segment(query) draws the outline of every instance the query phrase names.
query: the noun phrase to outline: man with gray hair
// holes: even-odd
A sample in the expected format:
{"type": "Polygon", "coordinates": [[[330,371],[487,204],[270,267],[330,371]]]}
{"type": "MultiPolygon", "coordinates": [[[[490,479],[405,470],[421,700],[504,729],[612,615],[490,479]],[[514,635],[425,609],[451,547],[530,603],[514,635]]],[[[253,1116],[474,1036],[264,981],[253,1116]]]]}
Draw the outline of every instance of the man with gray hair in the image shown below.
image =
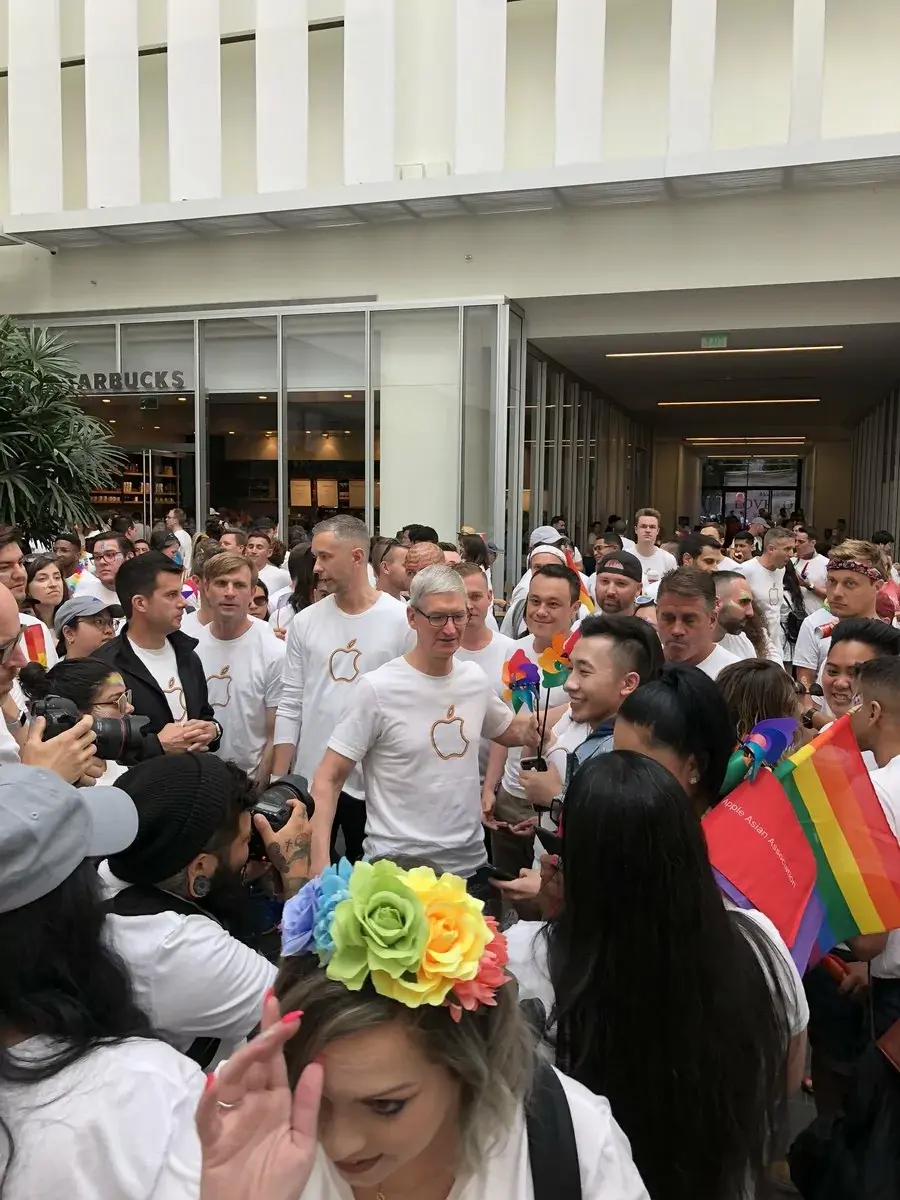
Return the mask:
{"type": "MultiPolygon", "coordinates": [[[[318,602],[298,612],[287,631],[282,694],[276,713],[272,773],[276,779],[293,769],[312,781],[335,727],[349,705],[362,676],[407,651],[413,640],[407,621],[405,605],[371,585],[368,572],[370,538],[364,522],[348,515],[337,515],[314,526],[312,544],[317,580],[330,593],[318,602]]],[[[343,831],[347,857],[354,862],[361,856],[366,825],[365,798],[361,772],[346,774],[336,800],[335,821],[330,826],[332,856],[339,827],[343,831]]],[[[328,844],[319,871],[328,864],[328,844]]]]}
{"type": "Polygon", "coordinates": [[[482,899],[496,898],[489,885],[480,800],[479,742],[482,735],[508,747],[537,741],[536,719],[524,706],[516,717],[497,695],[493,685],[478,665],[455,659],[468,618],[465,582],[451,566],[438,564],[424,568],[413,577],[406,618],[417,639],[412,650],[366,675],[354,690],[350,704],[334,730],[311,788],[317,806],[312,823],[312,871],[319,872],[327,864],[330,826],[340,792],[357,763],[362,765],[367,807],[365,852],[369,858],[388,856],[422,860],[468,879],[470,892],[482,899]]]}

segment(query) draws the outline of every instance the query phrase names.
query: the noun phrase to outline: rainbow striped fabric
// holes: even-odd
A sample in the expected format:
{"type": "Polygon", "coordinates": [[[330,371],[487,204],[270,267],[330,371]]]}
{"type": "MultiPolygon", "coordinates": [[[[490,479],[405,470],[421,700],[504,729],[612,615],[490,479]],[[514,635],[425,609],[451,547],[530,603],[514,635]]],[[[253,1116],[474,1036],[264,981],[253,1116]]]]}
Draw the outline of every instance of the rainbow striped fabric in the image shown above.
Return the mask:
{"type": "Polygon", "coordinates": [[[710,860],[721,889],[737,906],[758,908],[773,921],[790,949],[800,972],[845,939],[900,929],[900,845],[889,826],[850,727],[849,717],[844,717],[773,769],[761,769],[754,780],[746,780],[709,812],[703,822],[710,860]]]}
{"type": "Polygon", "coordinates": [[[26,655],[29,662],[37,663],[46,669],[48,661],[44,628],[41,624],[34,623],[24,627],[22,638],[26,655]]]}
{"type": "Polygon", "coordinates": [[[578,569],[574,555],[571,549],[567,547],[565,550],[566,563],[573,572],[578,576],[580,587],[579,602],[592,614],[595,610],[595,604],[588,592],[586,588],[581,574],[578,569]]]}
{"type": "Polygon", "coordinates": [[[849,717],[844,717],[774,769],[774,774],[784,790],[816,859],[816,897],[822,909],[822,922],[817,940],[822,953],[850,937],[900,928],[900,847],[888,824],[850,727],[849,717]]]}

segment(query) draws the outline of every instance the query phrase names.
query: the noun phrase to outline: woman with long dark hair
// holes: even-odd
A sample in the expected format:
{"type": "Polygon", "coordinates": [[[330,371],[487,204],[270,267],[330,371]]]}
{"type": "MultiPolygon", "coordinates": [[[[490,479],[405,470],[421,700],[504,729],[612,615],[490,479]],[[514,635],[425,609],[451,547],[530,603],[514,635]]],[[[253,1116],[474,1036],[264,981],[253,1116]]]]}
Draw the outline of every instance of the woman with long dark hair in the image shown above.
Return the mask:
{"type": "Polygon", "coordinates": [[[717,803],[729,760],[738,741],[717,685],[696,667],[666,664],[657,679],[640,687],[625,700],[619,711],[614,732],[614,749],[633,750],[654,758],[674,774],[691,800],[698,816],[717,803]]]}
{"type": "Polygon", "coordinates": [[[53,616],[60,605],[69,598],[69,590],[55,556],[51,554],[40,554],[26,560],[26,596],[20,605],[21,611],[37,617],[48,629],[53,630],[53,616]]]}
{"type": "Polygon", "coordinates": [[[508,931],[510,969],[519,981],[520,999],[540,999],[548,1016],[557,1067],[597,1093],[606,1095],[632,1146],[635,1162],[654,1200],[740,1200],[761,1183],[786,1093],[800,1085],[808,1014],[800,979],[775,928],[762,914],[727,908],[709,865],[702,829],[680,784],[672,773],[645,755],[618,751],[589,760],[575,773],[567,794],[562,823],[562,907],[547,924],[521,923],[508,931]]]}
{"type": "Polygon", "coordinates": [[[96,872],[89,859],[124,850],[137,832],[137,815],[130,797],[117,789],[74,789],[53,774],[29,767],[5,766],[0,781],[0,938],[5,961],[0,976],[0,1194],[4,1200],[31,1200],[62,1196],[145,1200],[197,1196],[199,1187],[199,1149],[192,1116],[203,1087],[203,1075],[195,1064],[156,1037],[145,1014],[137,1006],[126,970],[109,945],[96,872]]]}
{"type": "Polygon", "coordinates": [[[276,635],[283,639],[286,635],[287,629],[296,614],[315,602],[316,580],[314,571],[315,557],[308,541],[293,547],[288,557],[287,566],[293,586],[279,591],[270,596],[270,610],[269,623],[274,628],[276,635]]]}

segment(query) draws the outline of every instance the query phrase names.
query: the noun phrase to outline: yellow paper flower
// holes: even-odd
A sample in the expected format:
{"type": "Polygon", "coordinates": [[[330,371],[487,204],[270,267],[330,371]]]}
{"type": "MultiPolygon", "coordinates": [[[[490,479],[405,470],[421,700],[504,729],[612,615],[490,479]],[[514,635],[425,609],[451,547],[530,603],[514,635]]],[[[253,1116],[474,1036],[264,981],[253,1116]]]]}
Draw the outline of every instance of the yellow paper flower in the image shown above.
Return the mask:
{"type": "Polygon", "coordinates": [[[467,894],[464,879],[446,874],[438,878],[430,868],[415,868],[407,873],[406,885],[418,896],[424,907],[428,936],[421,964],[415,976],[408,973],[396,978],[380,971],[372,971],[372,980],[377,991],[410,1007],[417,1007],[423,1004],[441,1005],[456,982],[473,980],[477,974],[482,956],[492,934],[483,916],[483,904],[467,894]]]}

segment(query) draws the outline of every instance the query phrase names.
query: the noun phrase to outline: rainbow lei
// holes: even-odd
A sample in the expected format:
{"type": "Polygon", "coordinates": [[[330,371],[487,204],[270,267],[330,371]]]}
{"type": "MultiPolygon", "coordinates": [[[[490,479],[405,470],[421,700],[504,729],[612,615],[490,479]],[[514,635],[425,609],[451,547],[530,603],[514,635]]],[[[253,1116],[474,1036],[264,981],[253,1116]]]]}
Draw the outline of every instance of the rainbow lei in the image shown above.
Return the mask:
{"type": "Polygon", "coordinates": [[[356,992],[369,979],[376,992],[414,1009],[424,1004],[449,1006],[452,1018],[459,1022],[463,1011],[496,1005],[496,990],[510,979],[503,969],[508,961],[507,943],[494,920],[483,915],[483,903],[468,895],[464,879],[445,873],[439,877],[427,866],[405,871],[389,860],[351,865],[343,858],[337,867],[329,867],[284,905],[282,924],[282,954],[288,956],[315,952],[329,977],[356,992]]]}

